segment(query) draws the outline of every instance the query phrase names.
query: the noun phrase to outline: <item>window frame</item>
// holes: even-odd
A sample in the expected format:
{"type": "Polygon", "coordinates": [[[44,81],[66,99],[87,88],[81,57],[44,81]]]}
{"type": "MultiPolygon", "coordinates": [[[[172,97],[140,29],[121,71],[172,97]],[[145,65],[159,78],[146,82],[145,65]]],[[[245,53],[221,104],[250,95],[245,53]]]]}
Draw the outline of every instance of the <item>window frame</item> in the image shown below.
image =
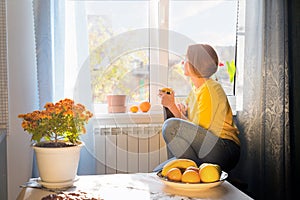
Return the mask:
{"type": "MultiPolygon", "coordinates": [[[[162,106],[160,106],[160,98],[156,95],[158,90],[163,86],[167,86],[168,78],[168,67],[163,66],[168,66],[169,58],[169,53],[162,49],[168,49],[168,34],[150,33],[150,46],[155,46],[159,47],[158,50],[149,48],[150,56],[149,54],[150,76],[150,82],[149,91],[150,95],[149,100],[152,105],[151,110],[147,113],[107,113],[107,104],[98,105],[100,104],[94,104],[95,117],[97,121],[97,124],[133,124],[163,123],[163,115],[162,106]],[[160,83],[158,84],[150,84],[152,83],[160,83]]],[[[236,65],[236,69],[234,89],[234,95],[229,95],[227,96],[234,115],[236,115],[237,111],[242,109],[242,99],[243,71],[242,69],[244,61],[244,48],[245,14],[245,0],[238,0],[239,4],[238,23],[236,51],[236,57],[235,61],[236,65]]],[[[166,32],[161,33],[166,33],[169,27],[168,19],[169,13],[169,0],[150,0],[149,5],[149,27],[161,30],[166,30],[166,32]]]]}

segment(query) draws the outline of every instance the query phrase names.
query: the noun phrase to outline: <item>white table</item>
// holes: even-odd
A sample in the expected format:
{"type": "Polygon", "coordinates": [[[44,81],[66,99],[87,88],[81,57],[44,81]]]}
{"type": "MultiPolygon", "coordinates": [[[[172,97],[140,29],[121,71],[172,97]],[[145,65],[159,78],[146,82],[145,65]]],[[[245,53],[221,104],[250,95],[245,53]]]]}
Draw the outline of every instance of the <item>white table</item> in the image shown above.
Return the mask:
{"type": "MultiPolygon", "coordinates": [[[[192,198],[195,199],[221,199],[236,200],[253,199],[226,181],[216,187],[205,190],[191,191],[174,189],[164,185],[155,173],[137,173],[135,174],[118,174],[96,175],[79,176],[79,180],[74,183],[74,187],[69,189],[68,191],[81,191],[91,193],[95,196],[98,196],[105,200],[123,199],[138,200],[168,200],[187,200],[192,198]]],[[[43,197],[53,192],[51,192],[34,188],[30,188],[23,188],[18,197],[17,200],[39,200],[43,197]]]]}

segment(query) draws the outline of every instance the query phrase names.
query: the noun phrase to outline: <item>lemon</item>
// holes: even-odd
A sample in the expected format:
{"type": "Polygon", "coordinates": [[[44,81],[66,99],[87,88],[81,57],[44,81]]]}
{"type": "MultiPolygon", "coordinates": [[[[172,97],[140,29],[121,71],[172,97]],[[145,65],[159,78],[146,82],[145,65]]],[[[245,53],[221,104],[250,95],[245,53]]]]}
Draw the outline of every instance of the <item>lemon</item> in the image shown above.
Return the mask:
{"type": "Polygon", "coordinates": [[[208,183],[213,182],[220,180],[221,170],[220,166],[215,164],[208,163],[204,163],[200,165],[199,169],[199,173],[201,181],[202,182],[208,183]]]}
{"type": "Polygon", "coordinates": [[[193,170],[197,172],[198,174],[199,172],[199,168],[194,166],[189,166],[191,167],[186,168],[186,170],[193,170]]]}
{"type": "Polygon", "coordinates": [[[167,172],[166,177],[169,179],[167,180],[176,181],[178,182],[181,181],[182,174],[180,169],[178,168],[172,168],[167,172]]]}
{"type": "Polygon", "coordinates": [[[138,106],[134,106],[136,105],[132,106],[131,106],[129,110],[130,110],[130,112],[134,113],[138,112],[139,109],[138,106]]]}
{"type": "Polygon", "coordinates": [[[194,170],[190,169],[189,170],[185,170],[183,174],[182,175],[181,181],[185,183],[200,183],[200,178],[199,173],[194,170]]]}

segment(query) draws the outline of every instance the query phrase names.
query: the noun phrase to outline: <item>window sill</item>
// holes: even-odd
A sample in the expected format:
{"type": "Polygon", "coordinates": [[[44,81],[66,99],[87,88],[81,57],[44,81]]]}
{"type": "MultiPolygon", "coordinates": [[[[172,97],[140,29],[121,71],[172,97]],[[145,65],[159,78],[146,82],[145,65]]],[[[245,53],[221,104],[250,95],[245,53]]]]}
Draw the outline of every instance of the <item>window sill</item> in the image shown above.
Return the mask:
{"type": "MultiPolygon", "coordinates": [[[[102,126],[118,125],[137,124],[135,125],[142,124],[162,124],[164,120],[163,112],[161,107],[159,106],[155,106],[152,111],[150,110],[149,112],[145,113],[140,112],[136,113],[132,113],[128,112],[124,113],[104,113],[96,112],[95,114],[94,121],[95,125],[102,126]]],[[[236,97],[234,96],[228,96],[228,99],[232,109],[233,116],[236,116],[237,111],[236,108],[236,97]]]]}
{"type": "Polygon", "coordinates": [[[132,113],[126,112],[128,113],[96,113],[95,116],[95,123],[98,125],[114,125],[119,124],[117,125],[136,124],[162,124],[164,120],[163,113],[164,112],[154,111],[152,112],[142,113],[140,112],[136,113],[132,113]]]}

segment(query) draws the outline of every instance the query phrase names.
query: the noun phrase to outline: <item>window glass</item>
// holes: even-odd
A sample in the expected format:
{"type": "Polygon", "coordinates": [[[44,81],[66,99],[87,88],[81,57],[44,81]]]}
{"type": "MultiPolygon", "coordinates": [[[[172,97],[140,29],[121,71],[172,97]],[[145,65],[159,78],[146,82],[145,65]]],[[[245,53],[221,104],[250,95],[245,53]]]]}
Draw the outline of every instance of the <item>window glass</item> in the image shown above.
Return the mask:
{"type": "MultiPolygon", "coordinates": [[[[212,45],[218,53],[220,62],[224,64],[224,66],[220,66],[214,77],[221,83],[227,95],[233,95],[234,82],[230,82],[229,76],[227,72],[226,61],[230,62],[235,60],[236,34],[237,20],[237,6],[238,1],[225,1],[221,0],[209,1],[202,0],[196,1],[178,0],[174,0],[169,2],[169,29],[180,34],[188,38],[195,43],[204,43],[212,45]]],[[[189,85],[186,78],[183,74],[183,70],[181,62],[186,52],[186,48],[182,48],[175,54],[171,52],[169,55],[169,63],[168,86],[173,88],[176,92],[176,97],[183,97],[187,95],[190,90],[190,88],[186,86],[189,85]]],[[[171,36],[169,38],[169,45],[171,48],[179,41],[171,36]]]]}
{"type": "MultiPolygon", "coordinates": [[[[137,41],[141,36],[135,36],[136,33],[130,34],[132,30],[139,29],[146,29],[149,25],[149,1],[88,1],[86,4],[86,11],[88,31],[88,36],[92,84],[94,103],[106,103],[106,94],[127,94],[127,102],[137,102],[149,99],[149,49],[137,49],[132,47],[130,43],[131,39],[137,38],[137,41]]],[[[145,34],[143,43],[148,43],[149,37],[145,34]]]]}
{"type": "MultiPolygon", "coordinates": [[[[198,0],[141,1],[130,0],[126,1],[71,1],[66,4],[75,4],[79,6],[74,11],[74,15],[68,15],[70,19],[76,18],[74,31],[65,37],[69,39],[77,36],[77,40],[78,56],[82,50],[88,55],[93,98],[94,103],[101,106],[101,112],[106,112],[106,94],[127,94],[127,104],[134,104],[148,99],[154,104],[160,104],[160,100],[157,96],[158,87],[171,87],[175,90],[176,98],[184,100],[191,88],[190,79],[184,76],[182,63],[188,44],[203,43],[211,44],[217,51],[221,62],[225,65],[220,67],[214,77],[221,83],[227,95],[234,95],[234,82],[231,82],[227,71],[226,62],[235,61],[236,47],[236,34],[238,6],[238,0],[225,1],[221,0],[198,0]],[[155,30],[167,30],[167,34],[163,31],[151,32],[155,30]],[[168,12],[162,10],[167,8],[168,12]],[[82,38],[87,38],[84,42],[82,38]],[[138,43],[143,43],[143,47],[138,43]]],[[[70,42],[71,51],[75,42],[70,42]]],[[[73,78],[69,78],[67,82],[72,82],[73,78]]],[[[70,61],[76,60],[71,56],[70,61]]],[[[72,24],[67,21],[66,26],[72,24]]],[[[65,72],[66,76],[72,73],[65,72]]],[[[66,27],[67,32],[71,29],[66,27]]]]}

